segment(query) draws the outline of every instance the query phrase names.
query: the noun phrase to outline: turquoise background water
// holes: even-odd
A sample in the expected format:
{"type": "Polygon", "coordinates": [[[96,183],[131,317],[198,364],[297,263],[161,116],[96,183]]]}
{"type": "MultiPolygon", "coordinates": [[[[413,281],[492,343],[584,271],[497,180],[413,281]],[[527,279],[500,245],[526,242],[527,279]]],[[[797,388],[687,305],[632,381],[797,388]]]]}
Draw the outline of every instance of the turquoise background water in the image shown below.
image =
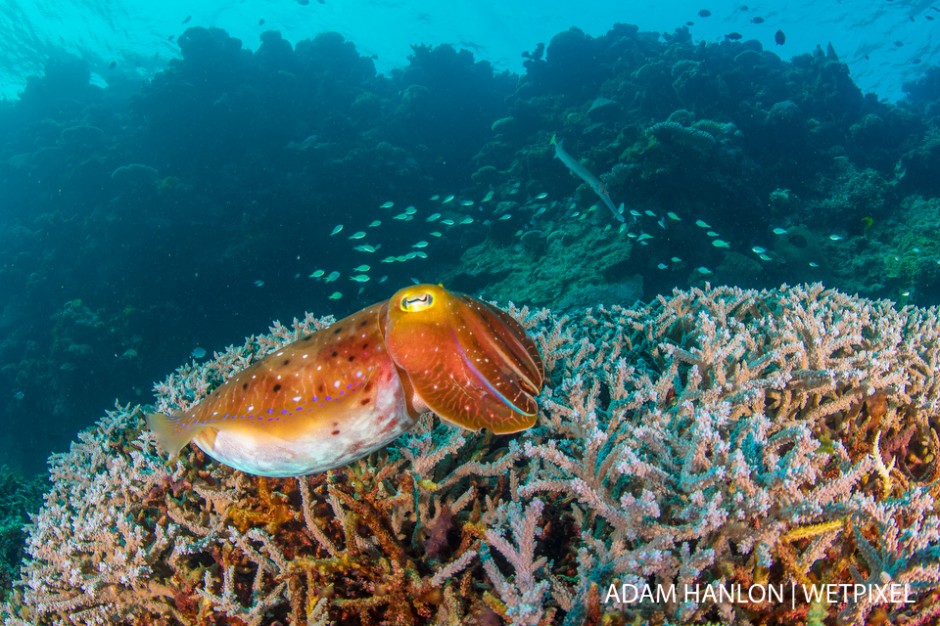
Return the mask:
{"type": "Polygon", "coordinates": [[[498,67],[521,72],[522,53],[574,25],[594,36],[603,34],[616,22],[636,24],[643,30],[669,32],[690,21],[693,38],[719,42],[727,33],[738,32],[746,39],[755,38],[785,58],[831,44],[848,64],[859,87],[893,101],[901,97],[901,83],[919,77],[925,67],[940,60],[940,54],[933,43],[940,23],[927,18],[940,16],[931,1],[748,2],[590,0],[576,1],[553,0],[446,2],[431,1],[311,0],[304,6],[296,0],[206,1],[166,0],[152,3],[131,0],[6,0],[0,3],[0,95],[12,99],[24,85],[27,75],[39,73],[49,56],[65,51],[89,60],[101,83],[116,74],[147,77],[180,54],[174,39],[188,26],[216,26],[241,39],[248,48],[257,49],[261,32],[275,28],[292,44],[326,30],[340,32],[364,54],[373,55],[380,72],[404,65],[412,44],[450,44],[472,50],[479,59],[489,60],[498,67]],[[776,47],[773,34],[779,29],[786,33],[786,45],[776,47]],[[706,18],[698,14],[703,8],[712,13],[706,18]],[[111,63],[116,62],[118,72],[108,71],[111,63]],[[751,22],[756,17],[764,18],[762,23],[751,22]]]}

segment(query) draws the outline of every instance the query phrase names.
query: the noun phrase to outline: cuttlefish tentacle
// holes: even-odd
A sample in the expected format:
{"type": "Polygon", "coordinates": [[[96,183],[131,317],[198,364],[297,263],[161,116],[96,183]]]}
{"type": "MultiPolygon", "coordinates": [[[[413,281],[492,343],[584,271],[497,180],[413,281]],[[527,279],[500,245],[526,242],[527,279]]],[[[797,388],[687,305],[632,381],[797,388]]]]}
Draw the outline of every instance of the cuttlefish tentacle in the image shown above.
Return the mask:
{"type": "Polygon", "coordinates": [[[512,433],[531,427],[536,421],[537,407],[534,396],[540,388],[544,374],[541,360],[534,345],[515,320],[510,325],[487,304],[465,296],[453,296],[441,287],[423,285],[401,290],[388,305],[386,340],[390,356],[406,372],[417,396],[439,416],[462,427],[474,430],[488,428],[499,434],[512,433]]]}
{"type": "Polygon", "coordinates": [[[528,428],[535,422],[537,411],[536,397],[542,385],[544,369],[536,347],[520,325],[508,315],[480,301],[431,285],[419,285],[401,290],[390,300],[367,308],[284,347],[232,377],[195,406],[172,417],[155,413],[146,418],[162,447],[175,456],[190,440],[216,460],[246,472],[268,476],[304,475],[344,465],[388,444],[414,425],[420,411],[427,407],[443,418],[466,428],[506,433],[528,428]]]}
{"type": "Polygon", "coordinates": [[[470,340],[477,342],[482,352],[490,351],[501,358],[492,361],[497,364],[509,368],[513,375],[512,383],[521,385],[523,391],[530,396],[538,395],[544,376],[544,365],[534,343],[528,339],[525,329],[514,319],[504,312],[484,302],[460,295],[461,299],[468,308],[477,314],[464,316],[463,334],[470,340]]]}

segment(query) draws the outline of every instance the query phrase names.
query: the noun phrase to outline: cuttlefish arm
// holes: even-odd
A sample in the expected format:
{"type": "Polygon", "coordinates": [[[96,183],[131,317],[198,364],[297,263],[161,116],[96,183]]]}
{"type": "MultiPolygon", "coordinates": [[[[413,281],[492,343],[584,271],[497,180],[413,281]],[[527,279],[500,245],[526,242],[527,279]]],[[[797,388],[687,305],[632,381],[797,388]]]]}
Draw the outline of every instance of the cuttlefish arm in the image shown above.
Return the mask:
{"type": "Polygon", "coordinates": [[[388,352],[398,368],[405,386],[411,388],[419,402],[447,421],[471,430],[489,429],[498,434],[512,433],[529,428],[535,423],[538,407],[535,398],[541,388],[544,377],[544,366],[537,349],[520,324],[506,314],[481,301],[431,285],[416,285],[399,291],[390,301],[380,316],[384,321],[383,331],[388,352]]]}

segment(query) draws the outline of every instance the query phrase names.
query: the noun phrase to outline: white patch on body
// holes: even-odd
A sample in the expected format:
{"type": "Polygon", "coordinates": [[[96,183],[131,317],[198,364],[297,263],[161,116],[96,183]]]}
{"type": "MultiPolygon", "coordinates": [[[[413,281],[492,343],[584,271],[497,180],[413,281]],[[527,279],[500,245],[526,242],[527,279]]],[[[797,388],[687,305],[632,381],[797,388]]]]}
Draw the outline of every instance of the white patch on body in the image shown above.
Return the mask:
{"type": "Polygon", "coordinates": [[[271,477],[300,476],[324,471],[348,464],[385,446],[413,427],[415,423],[408,414],[403,390],[396,377],[387,383],[378,383],[374,401],[364,407],[357,407],[344,414],[336,413],[336,420],[309,419],[310,428],[287,440],[261,429],[251,431],[218,429],[213,442],[211,436],[197,435],[192,441],[212,458],[236,469],[252,474],[271,477]]]}

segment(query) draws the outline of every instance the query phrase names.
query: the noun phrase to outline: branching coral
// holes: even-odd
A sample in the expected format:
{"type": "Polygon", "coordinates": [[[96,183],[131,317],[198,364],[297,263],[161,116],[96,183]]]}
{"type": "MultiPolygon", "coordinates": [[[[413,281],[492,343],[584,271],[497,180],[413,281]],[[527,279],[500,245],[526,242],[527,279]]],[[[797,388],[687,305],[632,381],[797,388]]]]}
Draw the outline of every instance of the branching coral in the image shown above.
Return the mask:
{"type": "MultiPolygon", "coordinates": [[[[855,582],[849,571],[858,564],[858,553],[842,562],[823,559],[837,541],[843,550],[856,542],[842,529],[845,519],[868,529],[873,516],[864,506],[875,506],[902,529],[911,527],[893,498],[911,496],[876,489],[875,432],[870,423],[876,419],[893,434],[912,427],[936,432],[934,380],[924,381],[925,365],[937,358],[937,346],[921,342],[925,333],[933,333],[936,311],[896,312],[888,303],[867,303],[815,287],[759,294],[730,289],[678,294],[643,311],[602,310],[587,316],[589,340],[581,339],[579,353],[566,360],[561,386],[543,404],[555,420],[546,442],[525,444],[527,455],[545,461],[531,470],[520,494],[554,494],[572,504],[584,546],[597,546],[580,563],[575,605],[584,605],[591,583],[623,582],[641,585],[650,578],[663,585],[735,584],[745,586],[796,581],[855,582]],[[884,409],[872,412],[871,405],[891,406],[889,422],[884,409]]],[[[927,532],[926,545],[896,541],[889,550],[897,561],[910,564],[907,577],[925,587],[939,579],[928,566],[936,557],[938,532],[927,532]]],[[[679,619],[703,619],[713,607],[723,619],[740,619],[775,607],[709,606],[679,603],[665,612],[679,619]]],[[[868,612],[860,607],[852,615],[859,621],[868,612]]]]}
{"type": "MultiPolygon", "coordinates": [[[[20,586],[3,610],[9,624],[97,623],[184,624],[622,624],[640,621],[755,623],[817,621],[825,617],[859,625],[876,616],[922,624],[935,620],[940,583],[940,512],[937,505],[940,321],[936,310],[902,309],[811,286],[760,292],[723,288],[677,292],[640,309],[603,308],[560,319],[545,311],[511,310],[535,334],[550,374],[538,427],[510,439],[467,433],[423,417],[416,429],[382,452],[326,474],[282,480],[252,478],[214,463],[190,448],[169,468],[159,457],[136,407],[120,406],[52,463],[53,488],[32,529],[20,586]],[[790,584],[908,584],[913,603],[885,603],[870,595],[841,605],[675,599],[621,604],[605,601],[610,585],[765,585],[790,584]]],[[[189,405],[252,360],[325,322],[309,318],[217,355],[209,366],[185,366],[158,387],[158,410],[189,405]]]]}

